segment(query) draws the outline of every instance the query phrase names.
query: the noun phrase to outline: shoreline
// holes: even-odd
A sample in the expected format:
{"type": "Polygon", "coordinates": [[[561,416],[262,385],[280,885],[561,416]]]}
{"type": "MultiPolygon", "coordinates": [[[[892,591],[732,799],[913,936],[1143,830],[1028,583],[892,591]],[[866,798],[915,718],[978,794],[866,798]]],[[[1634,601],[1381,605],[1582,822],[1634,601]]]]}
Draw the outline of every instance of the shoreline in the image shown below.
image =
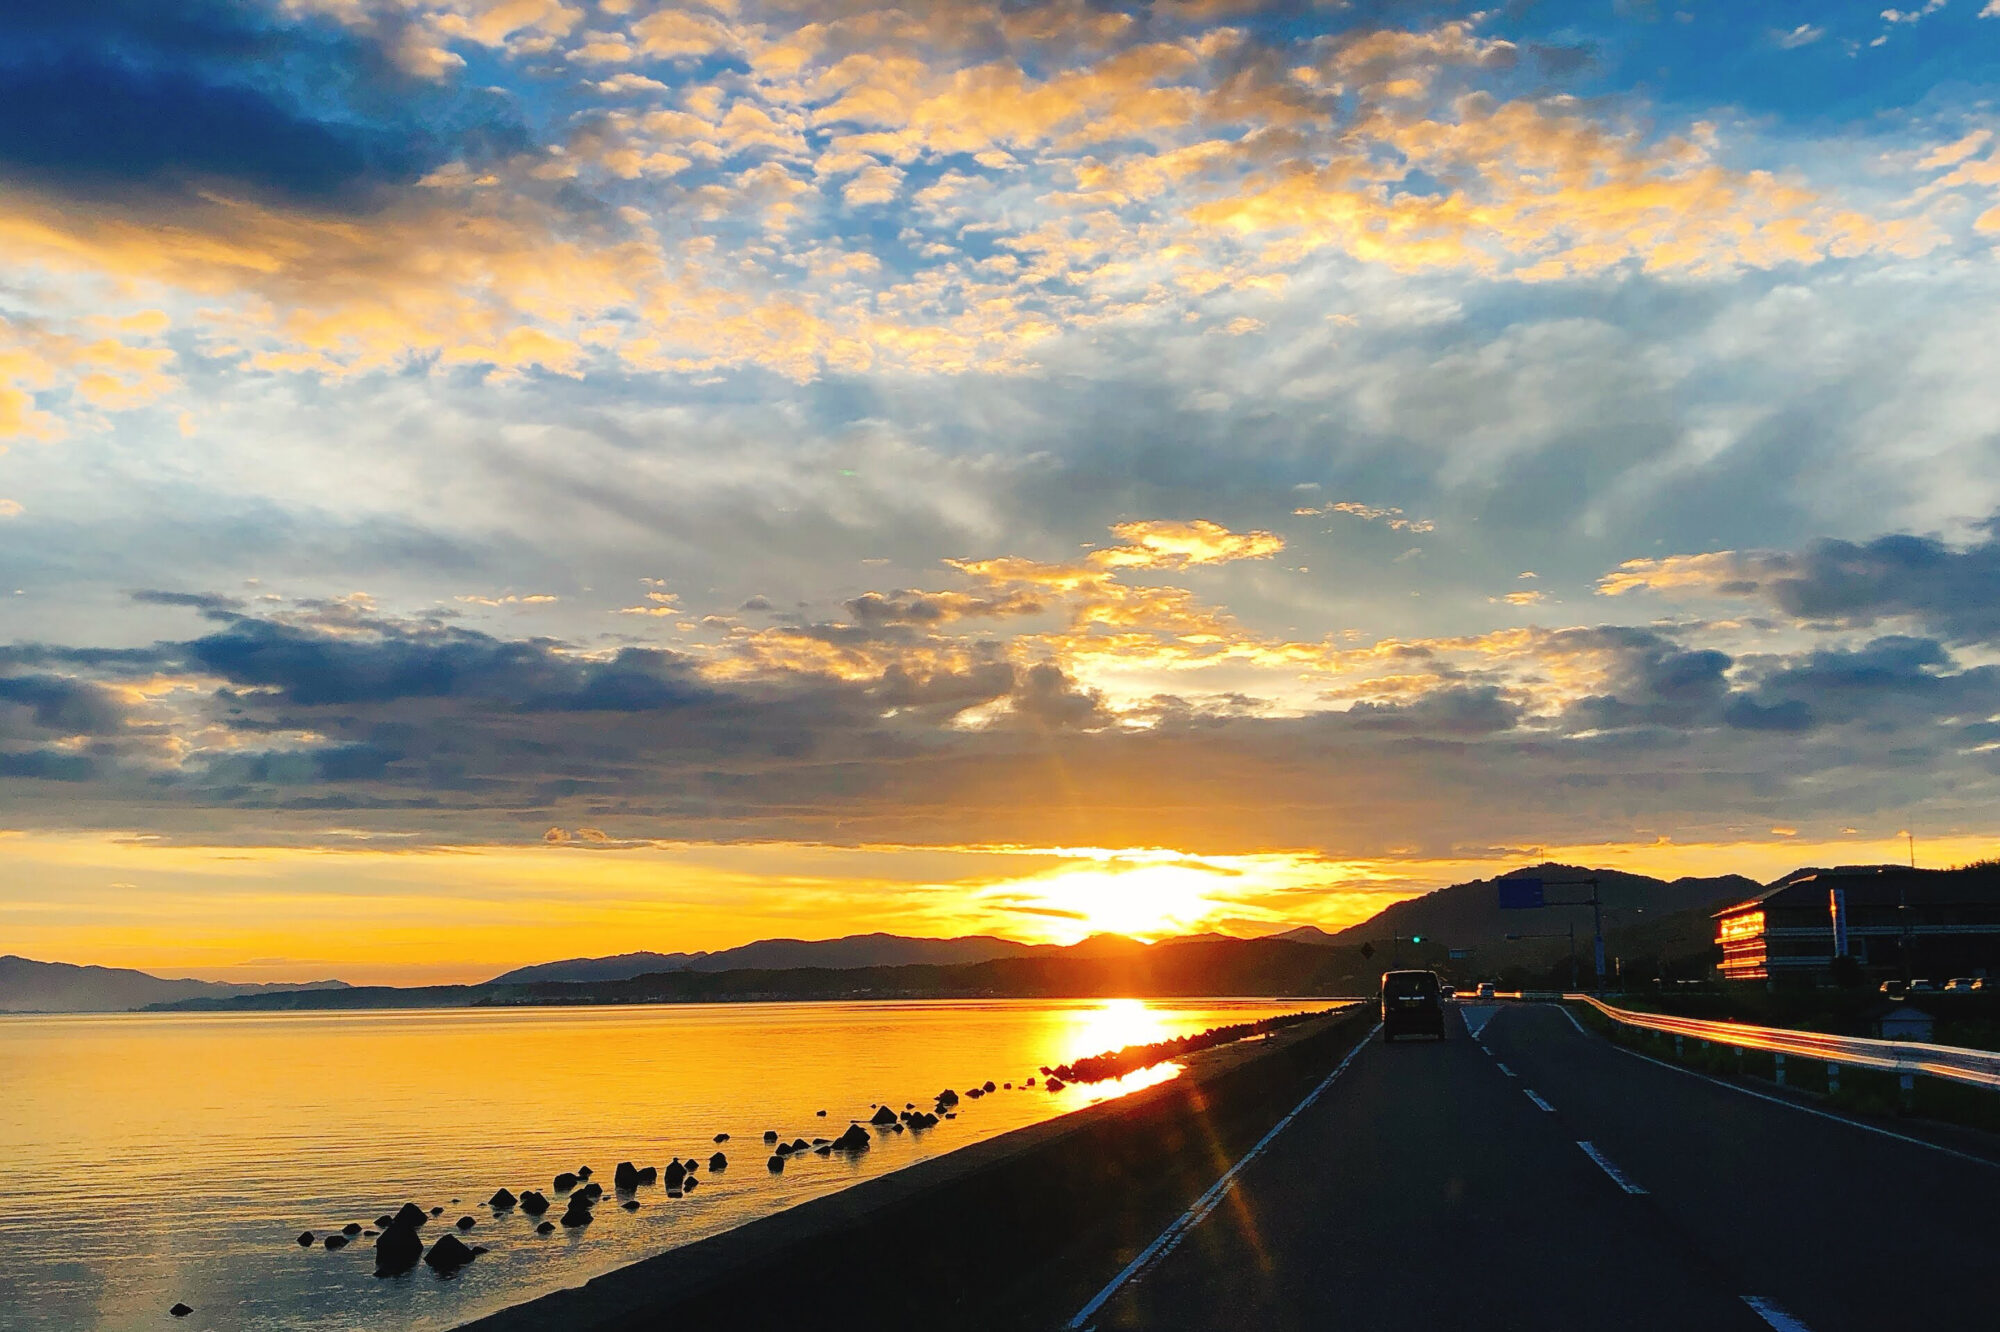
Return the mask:
{"type": "Polygon", "coordinates": [[[633,1329],[679,1320],[695,1326],[799,1328],[870,1320],[891,1327],[948,1315],[958,1327],[1047,1325],[1085,1300],[1338,1061],[1373,1019],[1358,1005],[1262,1039],[1251,1037],[1185,1057],[1181,1076],[1129,1095],[1005,1133],[626,1265],[573,1288],[547,1293],[462,1325],[461,1332],[523,1332],[527,1329],[633,1329]]]}

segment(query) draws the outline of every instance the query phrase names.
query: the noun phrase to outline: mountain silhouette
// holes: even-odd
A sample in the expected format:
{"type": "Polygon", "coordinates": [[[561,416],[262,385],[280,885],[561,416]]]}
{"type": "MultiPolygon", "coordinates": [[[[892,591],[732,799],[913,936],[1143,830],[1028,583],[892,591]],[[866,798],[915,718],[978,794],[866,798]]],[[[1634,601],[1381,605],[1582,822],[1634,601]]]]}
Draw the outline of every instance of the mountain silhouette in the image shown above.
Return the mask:
{"type": "Polygon", "coordinates": [[[38,961],[14,955],[0,956],[0,1012],[88,1012],[121,1011],[186,999],[217,999],[248,995],[348,988],[339,980],[261,984],[210,982],[188,979],[164,979],[138,970],[38,961]]]}

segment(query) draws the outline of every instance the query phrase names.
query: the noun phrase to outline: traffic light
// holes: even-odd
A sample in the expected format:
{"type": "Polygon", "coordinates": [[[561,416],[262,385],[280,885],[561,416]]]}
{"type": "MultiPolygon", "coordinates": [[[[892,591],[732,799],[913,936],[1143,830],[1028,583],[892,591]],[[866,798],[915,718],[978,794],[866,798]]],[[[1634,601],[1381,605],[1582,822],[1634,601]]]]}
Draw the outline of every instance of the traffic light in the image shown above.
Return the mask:
{"type": "Polygon", "coordinates": [[[1422,944],[1425,940],[1425,936],[1419,935],[1412,935],[1409,940],[1413,945],[1418,944],[1422,944]]]}

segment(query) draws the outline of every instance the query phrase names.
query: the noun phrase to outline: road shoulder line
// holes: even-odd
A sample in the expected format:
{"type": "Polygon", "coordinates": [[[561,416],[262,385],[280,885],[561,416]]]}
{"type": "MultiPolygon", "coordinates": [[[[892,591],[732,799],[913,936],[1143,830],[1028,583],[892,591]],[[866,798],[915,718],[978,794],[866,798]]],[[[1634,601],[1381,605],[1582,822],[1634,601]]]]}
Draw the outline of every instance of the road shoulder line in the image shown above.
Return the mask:
{"type": "Polygon", "coordinates": [[[1259,1156],[1294,1119],[1314,1103],[1335,1082],[1380,1030],[1379,1022],[1368,1031],[1331,1072],[1162,1233],[1107,1284],[1064,1327],[1072,1332],[1082,1328],[1127,1282],[1173,1248],[1183,1236],[1212,1212],[1242,1169],[1259,1156]]]}
{"type": "Polygon", "coordinates": [[[1803,1104],[1714,1077],[1611,1043],[1613,1048],[1642,1061],[1760,1100],[1905,1143],[1922,1147],[1965,1161],[1978,1163],[1989,1168],[2000,1169],[2000,1162],[1891,1130],[1856,1119],[1803,1104]]]}

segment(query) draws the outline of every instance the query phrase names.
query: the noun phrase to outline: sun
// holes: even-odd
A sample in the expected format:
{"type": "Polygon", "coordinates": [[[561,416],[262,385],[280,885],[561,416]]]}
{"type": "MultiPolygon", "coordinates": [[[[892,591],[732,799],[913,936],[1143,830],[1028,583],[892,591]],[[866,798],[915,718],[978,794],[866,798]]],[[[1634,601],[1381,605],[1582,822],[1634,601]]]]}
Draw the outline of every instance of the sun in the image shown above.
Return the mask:
{"type": "Polygon", "coordinates": [[[1013,911],[1041,918],[1050,941],[1068,943],[1099,933],[1113,933],[1149,942],[1202,930],[1229,905],[1216,894],[1227,881],[1227,875],[1205,865],[1183,861],[1160,863],[1147,859],[1135,861],[1115,860],[1062,867],[1040,875],[995,886],[990,892],[1005,899],[1013,911]]]}

